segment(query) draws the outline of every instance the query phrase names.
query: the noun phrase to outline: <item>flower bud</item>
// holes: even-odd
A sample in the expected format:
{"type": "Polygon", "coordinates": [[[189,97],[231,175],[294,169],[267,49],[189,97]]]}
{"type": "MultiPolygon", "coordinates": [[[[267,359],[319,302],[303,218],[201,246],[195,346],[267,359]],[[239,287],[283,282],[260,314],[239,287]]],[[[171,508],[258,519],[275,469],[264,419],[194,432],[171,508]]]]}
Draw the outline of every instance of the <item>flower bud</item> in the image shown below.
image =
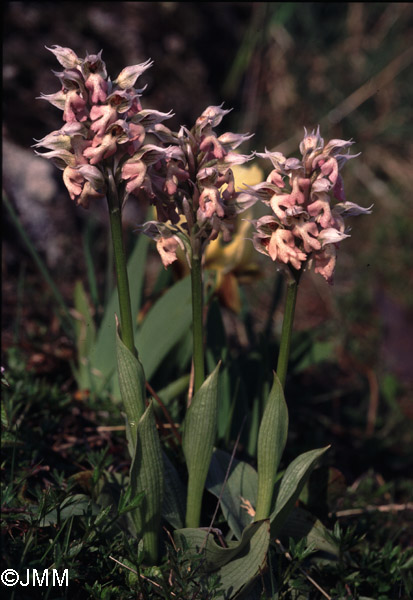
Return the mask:
{"type": "Polygon", "coordinates": [[[54,45],[49,49],[46,45],[45,48],[53,53],[56,57],[59,62],[65,69],[76,68],[81,62],[81,61],[73,50],[69,48],[62,47],[58,45],[54,45]]]}
{"type": "Polygon", "coordinates": [[[149,68],[153,65],[153,61],[149,59],[143,63],[127,67],[122,70],[118,76],[114,81],[120,88],[124,90],[134,87],[137,79],[141,75],[149,68]]]}

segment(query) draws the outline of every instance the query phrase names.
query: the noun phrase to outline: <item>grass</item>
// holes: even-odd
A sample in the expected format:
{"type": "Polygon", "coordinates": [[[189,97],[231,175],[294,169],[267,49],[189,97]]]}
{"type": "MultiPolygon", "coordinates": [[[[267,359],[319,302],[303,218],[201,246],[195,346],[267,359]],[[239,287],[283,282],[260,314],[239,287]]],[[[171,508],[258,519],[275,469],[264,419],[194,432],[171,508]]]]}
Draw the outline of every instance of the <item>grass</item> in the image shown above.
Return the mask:
{"type": "MultiPolygon", "coordinates": [[[[128,500],[121,496],[122,483],[128,471],[127,451],[122,428],[122,417],[107,397],[76,399],[61,379],[52,384],[26,369],[24,358],[15,348],[7,354],[6,384],[3,388],[2,421],[3,437],[2,478],[2,561],[4,566],[25,574],[27,568],[68,570],[69,584],[68,588],[34,587],[16,590],[13,598],[71,598],[203,598],[219,598],[219,581],[203,579],[196,557],[189,558],[176,549],[165,534],[165,551],[160,567],[147,569],[140,560],[139,542],[128,533],[128,500]]],[[[366,456],[359,469],[368,468],[348,484],[340,469],[350,472],[339,450],[331,459],[332,465],[317,470],[301,498],[302,503],[331,528],[331,539],[338,550],[338,559],[312,552],[303,541],[284,540],[281,546],[274,543],[269,556],[269,568],[259,584],[261,598],[360,598],[365,597],[383,600],[406,598],[413,590],[411,571],[413,556],[411,545],[412,505],[408,511],[410,482],[402,468],[408,459],[408,437],[392,400],[392,385],[387,379],[387,413],[378,416],[378,428],[372,437],[363,439],[350,433],[360,427],[358,412],[346,404],[341,427],[347,428],[346,443],[347,460],[351,463],[358,452],[366,456]],[[392,480],[383,478],[381,472],[398,469],[400,473],[392,480]],[[380,472],[373,451],[380,457],[380,472]],[[388,452],[396,444],[398,453],[388,452]]],[[[303,412],[308,436],[331,441],[334,428],[327,416],[315,430],[307,418],[317,412],[309,407],[303,412]]],[[[301,421],[297,418],[292,438],[303,434],[301,421]]],[[[341,436],[337,435],[335,446],[339,449],[341,436]]]]}

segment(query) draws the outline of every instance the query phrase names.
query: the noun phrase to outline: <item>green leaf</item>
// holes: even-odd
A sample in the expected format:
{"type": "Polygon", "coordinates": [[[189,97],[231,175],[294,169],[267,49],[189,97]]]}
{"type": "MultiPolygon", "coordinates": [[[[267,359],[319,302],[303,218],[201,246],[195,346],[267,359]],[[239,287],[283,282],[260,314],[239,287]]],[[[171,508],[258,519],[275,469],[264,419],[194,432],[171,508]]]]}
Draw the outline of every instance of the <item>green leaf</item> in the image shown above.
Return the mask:
{"type": "Polygon", "coordinates": [[[177,342],[182,338],[185,331],[189,329],[192,318],[190,276],[179,281],[162,296],[153,306],[145,318],[137,336],[137,345],[148,381],[152,377],[164,358],[177,342]]]}
{"type": "Polygon", "coordinates": [[[133,446],[136,446],[136,434],[139,421],[145,410],[145,375],[141,363],[130,351],[122,341],[117,331],[116,333],[116,350],[118,369],[118,373],[122,402],[126,412],[133,446]]]}
{"type": "Polygon", "coordinates": [[[218,449],[214,451],[208,473],[206,484],[208,491],[220,499],[220,506],[225,519],[237,539],[241,539],[242,533],[245,528],[250,525],[253,518],[242,505],[243,501],[248,501],[254,508],[256,505],[256,500],[258,480],[257,473],[253,467],[245,462],[233,459],[229,476],[223,489],[222,488],[231,458],[230,454],[218,449]]]}
{"type": "Polygon", "coordinates": [[[272,388],[265,407],[259,431],[257,453],[258,483],[258,489],[256,515],[256,520],[260,520],[269,517],[271,510],[274,487],[277,471],[286,442],[288,431],[288,410],[285,400],[282,386],[276,374],[274,372],[274,379],[272,388]]]}
{"type": "Polygon", "coordinates": [[[165,486],[162,511],[162,516],[174,529],[178,529],[184,527],[185,517],[185,489],[173,464],[165,453],[163,453],[164,469],[165,486]]]}
{"type": "Polygon", "coordinates": [[[294,505],[299,496],[301,491],[307,480],[318,459],[328,450],[330,446],[310,451],[302,454],[293,461],[287,468],[281,481],[274,509],[270,517],[271,523],[271,536],[276,537],[284,524],[294,505]]]}
{"type": "Polygon", "coordinates": [[[145,495],[144,492],[132,496],[132,490],[131,486],[128,486],[124,494],[122,494],[119,500],[118,507],[118,514],[122,515],[133,510],[138,508],[142,503],[145,495]]]}
{"type": "Polygon", "coordinates": [[[207,378],[193,398],[185,417],[182,443],[188,471],[187,521],[187,525],[198,527],[199,523],[202,496],[216,437],[217,425],[218,395],[218,375],[220,364],[218,364],[212,374],[207,378]]]}
{"type": "Polygon", "coordinates": [[[333,543],[326,527],[309,512],[301,508],[294,507],[287,518],[279,533],[280,540],[284,540],[288,543],[289,538],[293,538],[296,541],[306,537],[308,547],[312,546],[314,550],[327,552],[335,556],[339,555],[337,545],[333,543]]]}
{"type": "Polygon", "coordinates": [[[199,529],[185,529],[175,531],[174,536],[177,546],[187,547],[188,556],[201,552],[205,559],[201,567],[201,572],[208,575],[213,574],[218,575],[219,587],[217,598],[234,599],[244,586],[249,585],[264,567],[270,539],[270,529],[268,520],[253,522],[243,532],[241,540],[232,544],[229,548],[223,548],[216,543],[212,534],[199,529]]]}
{"type": "Polygon", "coordinates": [[[152,400],[138,423],[136,449],[132,461],[130,473],[131,499],[144,492],[145,496],[140,506],[132,514],[138,536],[143,538],[144,550],[149,560],[154,563],[157,559],[158,549],[158,538],[161,516],[164,488],[163,460],[160,441],[156,427],[153,408],[152,400]]]}
{"type": "Polygon", "coordinates": [[[44,527],[60,523],[73,516],[81,516],[89,512],[92,506],[92,514],[96,515],[99,511],[99,507],[91,501],[90,497],[83,494],[77,494],[65,498],[60,505],[59,510],[54,509],[49,512],[40,520],[39,525],[40,527],[44,527]]]}
{"type": "Polygon", "coordinates": [[[167,405],[174,400],[185,391],[187,391],[190,380],[190,375],[185,374],[170,383],[165,387],[158,391],[157,394],[160,398],[165,406],[169,406],[167,405]]]}

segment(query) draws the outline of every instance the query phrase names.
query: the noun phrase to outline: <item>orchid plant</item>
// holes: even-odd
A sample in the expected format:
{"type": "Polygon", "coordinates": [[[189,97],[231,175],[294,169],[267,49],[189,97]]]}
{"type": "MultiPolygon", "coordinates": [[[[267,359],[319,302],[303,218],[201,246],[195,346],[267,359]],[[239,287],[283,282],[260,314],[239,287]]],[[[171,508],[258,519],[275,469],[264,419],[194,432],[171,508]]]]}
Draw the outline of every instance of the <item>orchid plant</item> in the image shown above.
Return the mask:
{"type": "Polygon", "coordinates": [[[326,448],[303,453],[287,468],[280,485],[276,485],[277,471],[288,434],[288,412],[284,394],[297,288],[302,271],[311,267],[332,284],[338,245],[350,235],[343,220],[346,215],[368,214],[372,208],[365,209],[345,200],[341,167],[355,155],[347,153],[353,141],[332,140],[325,145],[318,129],[304,136],[299,148],[303,159],[287,158],[278,152],[240,154],[236,149],[253,136],[228,132],[218,135],[215,130],[229,111],[221,106],[208,106],[190,129],[183,126],[175,133],[163,123],[173,114],[141,107],[142,90],[135,87],[137,80],[153,63],[149,61],[124,68],[112,82],[100,54],[79,58],[72,49],[55,46],[49,48],[64,69],[56,74],[62,85],[58,92],[40,97],[63,111],[63,126],[34,144],[48,151],[38,154],[52,161],[63,171],[63,180],[72,200],[86,209],[96,202],[107,202],[112,237],[120,312],[116,336],[117,365],[121,396],[127,419],[127,434],[131,456],[128,495],[133,498],[144,492],[144,500],[132,512],[132,530],[142,541],[146,560],[154,564],[158,559],[160,525],[165,497],[176,504],[170,484],[171,470],[157,431],[152,401],[146,399],[144,370],[136,349],[122,226],[122,210],[128,198],[153,204],[157,218],[137,226],[137,230],[153,239],[165,269],[176,260],[178,251],[184,255],[191,272],[193,364],[191,391],[183,425],[182,447],[188,472],[185,528],[176,528],[175,540],[185,540],[188,547],[207,551],[206,570],[218,572],[232,598],[257,575],[264,562],[270,538],[280,532],[316,462],[326,448]],[[252,221],[255,231],[252,239],[255,250],[269,256],[287,275],[287,295],[279,355],[273,386],[266,404],[258,436],[258,474],[244,462],[236,466],[247,474],[252,490],[248,499],[242,479],[232,478],[233,459],[226,461],[214,449],[217,425],[219,363],[207,378],[205,372],[203,304],[203,272],[207,245],[219,237],[229,243],[238,215],[258,202],[270,207],[272,213],[252,221]],[[237,542],[232,542],[231,550],[217,545],[210,530],[200,530],[202,497],[206,485],[213,494],[219,461],[226,463],[227,475],[219,494],[221,509],[237,542]],[[238,189],[232,168],[251,161],[257,156],[271,161],[273,169],[264,182],[238,189]],[[225,481],[231,502],[222,494],[225,481]],[[247,557],[242,555],[248,544],[250,549],[247,557]]]}

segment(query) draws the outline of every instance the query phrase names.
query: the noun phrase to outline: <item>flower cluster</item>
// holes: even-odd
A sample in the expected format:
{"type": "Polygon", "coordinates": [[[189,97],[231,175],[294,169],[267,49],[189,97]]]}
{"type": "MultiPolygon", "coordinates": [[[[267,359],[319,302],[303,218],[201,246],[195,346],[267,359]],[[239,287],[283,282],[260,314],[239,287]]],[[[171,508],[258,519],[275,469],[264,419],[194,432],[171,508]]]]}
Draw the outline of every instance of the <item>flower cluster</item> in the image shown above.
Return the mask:
{"type": "Polygon", "coordinates": [[[108,78],[105,64],[101,58],[101,51],[96,55],[88,55],[81,60],[73,50],[56,45],[48,49],[54,54],[64,70],[55,74],[61,82],[61,88],[58,92],[40,97],[63,111],[64,125],[61,129],[51,132],[33,146],[50,150],[40,155],[51,160],[63,171],[63,179],[72,200],[86,208],[92,199],[105,197],[112,179],[117,189],[124,188],[124,197],[145,185],[150,189],[149,168],[164,156],[165,149],[152,144],[144,145],[146,134],[152,132],[156,126],[172,115],[153,110],[143,110],[140,101],[142,89],[134,89],[136,81],[153,63],[149,61],[124,68],[113,82],[108,78]]]}
{"type": "Polygon", "coordinates": [[[267,152],[257,155],[271,160],[273,168],[266,181],[250,187],[243,195],[246,202],[251,196],[270,206],[274,214],[261,217],[253,222],[256,231],[253,235],[253,244],[258,251],[270,256],[272,260],[285,265],[290,265],[297,270],[313,265],[315,271],[323,276],[328,282],[332,283],[338,243],[349,236],[343,217],[370,213],[372,206],[366,209],[345,200],[343,182],[339,171],[348,160],[359,155],[352,155],[347,152],[353,142],[335,139],[329,141],[325,146],[318,129],[309,134],[305,130],[305,136],[300,145],[302,160],[295,158],[287,158],[280,152],[267,152]]]}
{"type": "Polygon", "coordinates": [[[234,152],[236,148],[252,136],[244,134],[225,133],[217,137],[214,129],[229,111],[220,106],[209,106],[197,120],[191,131],[182,126],[178,133],[173,133],[162,124],[155,127],[155,134],[165,143],[169,144],[165,151],[164,159],[154,168],[152,176],[153,203],[157,209],[158,221],[147,222],[139,229],[156,240],[159,253],[165,266],[176,260],[176,251],[180,246],[189,257],[191,252],[201,256],[206,243],[217,238],[220,231],[225,241],[230,239],[236,215],[255,202],[255,198],[244,198],[244,202],[240,202],[240,192],[236,189],[232,167],[236,165],[241,165],[252,159],[254,155],[245,155],[234,152]]]}

